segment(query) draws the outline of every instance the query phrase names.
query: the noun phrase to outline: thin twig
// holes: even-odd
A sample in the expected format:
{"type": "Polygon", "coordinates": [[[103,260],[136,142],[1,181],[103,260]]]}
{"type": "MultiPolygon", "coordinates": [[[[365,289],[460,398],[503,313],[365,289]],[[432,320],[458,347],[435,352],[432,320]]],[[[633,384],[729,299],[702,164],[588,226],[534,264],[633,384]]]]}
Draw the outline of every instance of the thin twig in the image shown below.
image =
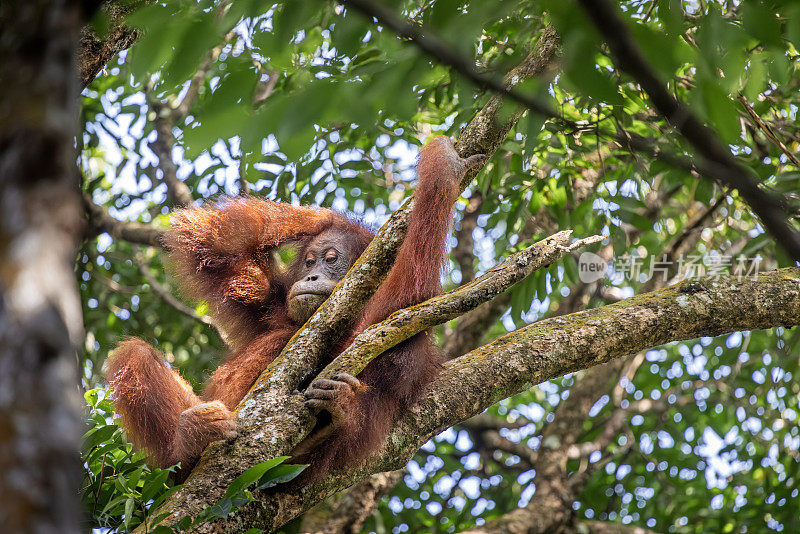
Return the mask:
{"type": "Polygon", "coordinates": [[[766,137],[781,149],[781,150],[794,165],[800,169],[800,160],[795,155],[777,136],[766,122],[761,119],[761,118],[750,105],[744,96],[740,94],[738,95],[738,99],[750,117],[758,128],[762,130],[766,137]]]}

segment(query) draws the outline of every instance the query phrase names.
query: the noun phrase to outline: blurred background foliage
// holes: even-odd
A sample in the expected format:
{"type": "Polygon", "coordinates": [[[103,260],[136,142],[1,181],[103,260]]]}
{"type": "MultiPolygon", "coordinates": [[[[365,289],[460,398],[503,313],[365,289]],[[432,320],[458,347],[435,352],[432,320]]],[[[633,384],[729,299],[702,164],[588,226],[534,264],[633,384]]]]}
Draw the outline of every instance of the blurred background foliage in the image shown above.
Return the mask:
{"type": "MultiPolygon", "coordinates": [[[[492,95],[341,3],[305,0],[285,2],[169,0],[143,3],[127,20],[141,34],[132,48],[117,55],[82,94],[83,135],[77,140],[85,197],[118,220],[167,228],[170,213],[181,204],[181,182],[197,203],[244,192],[286,202],[318,204],[354,214],[377,228],[414,188],[413,164],[418,146],[435,133],[455,137],[492,95]]],[[[521,90],[536,92],[580,127],[571,131],[528,111],[456,206],[454,253],[443,278],[448,289],[494,265],[509,252],[563,228],[580,237],[601,233],[610,239],[594,250],[613,266],[601,283],[581,283],[575,258],[568,258],[515,286],[502,316],[487,326],[487,339],[543,317],[601,305],[653,288],[652,259],[666,253],[709,272],[728,271],[740,255],[762,270],[791,265],[736,193],[656,159],[630,153],[613,142],[612,135],[624,131],[652,139],[662,151],[694,157],[689,147],[654,110],[636,83],[616,69],[591,23],[573,0],[383,1],[475,63],[486,74],[500,77],[524,58],[548,24],[562,35],[560,69],[554,81],[527,82],[521,90]],[[622,258],[641,258],[641,272],[631,274],[622,258]]],[[[585,459],[568,463],[569,474],[591,473],[571,506],[575,517],[636,525],[662,532],[799,532],[798,335],[780,328],[672,344],[646,352],[617,395],[597,393],[598,401],[574,432],[578,443],[595,440],[611,416],[645,399],[662,402],[662,410],[631,412],[608,444],[585,459]]],[[[800,178],[797,160],[800,38],[800,5],[793,1],[627,0],[618,3],[641,48],[675,94],[708,123],[766,186],[796,201],[800,178]]],[[[147,469],[112,422],[101,367],[110,350],[126,335],[156,343],[172,365],[198,387],[224,354],[224,344],[206,316],[206,305],[184,300],[159,249],[102,234],[87,236],[76,260],[87,334],[81,361],[90,414],[85,456],[87,470],[84,496],[92,527],[123,531],[136,525],[169,485],[166,471],[147,469]]],[[[363,528],[377,532],[460,531],[525,505],[536,490],[535,468],[518,447],[493,447],[473,425],[446,430],[418,453],[402,482],[382,501],[363,528]]],[[[580,376],[570,376],[537,386],[491,409],[496,435],[530,453],[541,448],[541,433],[580,376]]],[[[456,320],[436,332],[443,343],[459,332],[456,320]]],[[[100,36],[108,24],[101,16],[94,23],[100,36]]]]}

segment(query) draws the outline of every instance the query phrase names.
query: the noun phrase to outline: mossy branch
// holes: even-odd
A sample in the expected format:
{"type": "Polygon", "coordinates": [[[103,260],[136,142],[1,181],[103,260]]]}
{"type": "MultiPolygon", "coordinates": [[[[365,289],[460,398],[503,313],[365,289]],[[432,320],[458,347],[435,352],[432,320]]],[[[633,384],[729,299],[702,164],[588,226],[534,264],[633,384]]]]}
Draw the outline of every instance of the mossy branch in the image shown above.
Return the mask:
{"type": "Polygon", "coordinates": [[[572,230],[565,230],[542,240],[519,252],[513,254],[501,263],[474,280],[458,288],[411,307],[397,311],[383,321],[368,328],[355,339],[348,349],[341,354],[320,373],[319,377],[328,378],[340,372],[346,372],[355,376],[364,369],[369,362],[390,348],[431,327],[457,317],[496,297],[534,272],[550,265],[568,253],[581,247],[604,240],[604,236],[594,236],[576,241],[568,245],[572,230]]]}

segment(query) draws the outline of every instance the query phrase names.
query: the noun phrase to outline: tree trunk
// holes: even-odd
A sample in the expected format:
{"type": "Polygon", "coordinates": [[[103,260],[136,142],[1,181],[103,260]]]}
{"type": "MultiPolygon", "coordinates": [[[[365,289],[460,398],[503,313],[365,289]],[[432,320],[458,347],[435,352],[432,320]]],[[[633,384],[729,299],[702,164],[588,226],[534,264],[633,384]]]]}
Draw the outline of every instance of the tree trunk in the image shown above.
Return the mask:
{"type": "Polygon", "coordinates": [[[75,164],[73,137],[77,131],[77,78],[74,66],[78,32],[84,20],[83,4],[48,0],[0,3],[0,217],[0,523],[4,533],[79,533],[80,507],[78,495],[81,474],[78,451],[83,419],[75,350],[82,336],[81,314],[73,268],[75,251],[82,225],[75,164]]]}

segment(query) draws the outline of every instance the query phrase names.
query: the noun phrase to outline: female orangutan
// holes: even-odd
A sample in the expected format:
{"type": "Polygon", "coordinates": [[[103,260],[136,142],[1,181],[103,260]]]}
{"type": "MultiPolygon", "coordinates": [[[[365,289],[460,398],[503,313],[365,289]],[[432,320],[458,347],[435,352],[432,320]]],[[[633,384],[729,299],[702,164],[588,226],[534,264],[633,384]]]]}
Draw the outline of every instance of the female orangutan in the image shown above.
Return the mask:
{"type": "MultiPolygon", "coordinates": [[[[292,205],[249,197],[225,200],[209,206],[178,211],[165,242],[182,281],[192,296],[208,301],[232,349],[227,359],[213,374],[199,398],[184,379],[166,365],[158,351],[139,339],[124,340],[106,365],[115,407],[134,446],[148,450],[150,462],[163,468],[181,462],[184,477],[209,442],[236,436],[234,409],[266,367],[329,294],[374,237],[372,233],[358,223],[328,209],[292,205]],[[296,244],[299,252],[286,272],[279,272],[273,262],[273,249],[288,243],[296,244]]],[[[306,406],[319,411],[326,437],[300,449],[298,460],[311,464],[306,476],[317,479],[333,468],[362,458],[381,444],[392,422],[417,399],[440,369],[440,356],[428,333],[420,333],[376,358],[356,377],[344,374],[314,382],[307,394],[306,406]]],[[[460,181],[468,168],[483,157],[460,158],[448,137],[439,136],[422,148],[417,166],[418,182],[408,232],[391,271],[350,332],[329,355],[331,361],[366,327],[382,320],[395,311],[433,297],[441,291],[440,272],[445,256],[445,239],[451,222],[451,209],[460,191],[460,181]]]]}

